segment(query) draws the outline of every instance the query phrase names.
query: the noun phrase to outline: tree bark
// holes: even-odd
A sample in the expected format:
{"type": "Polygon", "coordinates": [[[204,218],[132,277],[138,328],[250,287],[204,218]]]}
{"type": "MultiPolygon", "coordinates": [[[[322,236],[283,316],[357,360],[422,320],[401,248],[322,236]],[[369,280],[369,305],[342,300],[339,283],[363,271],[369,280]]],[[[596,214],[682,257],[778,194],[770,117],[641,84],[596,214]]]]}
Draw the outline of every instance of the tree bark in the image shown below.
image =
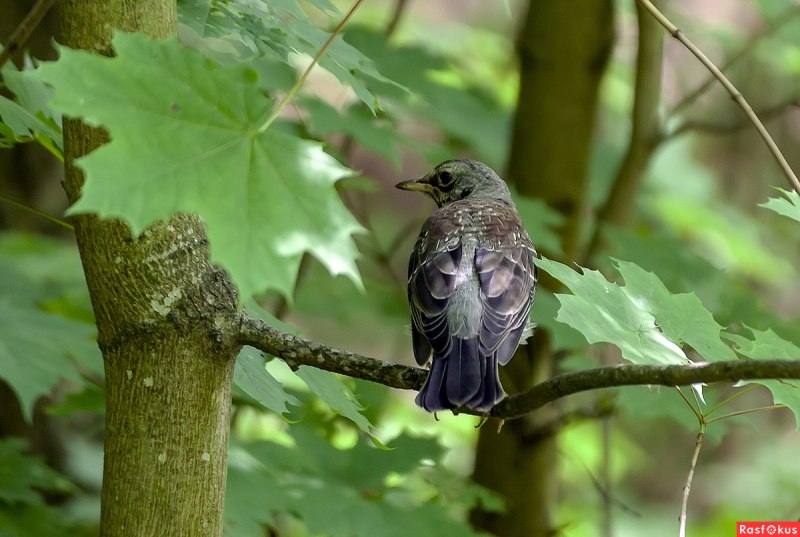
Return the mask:
{"type": "MultiPolygon", "coordinates": [[[[610,0],[575,0],[568,2],[554,2],[550,0],[530,0],[526,21],[518,42],[520,62],[520,90],[515,118],[508,176],[523,195],[540,198],[565,216],[565,225],[560,232],[566,260],[575,259],[578,253],[588,175],[588,167],[599,87],[613,44],[613,8],[610,0]]],[[[535,424],[552,418],[550,409],[545,408],[527,417],[507,424],[498,435],[495,428],[486,426],[480,432],[473,479],[504,496],[508,510],[503,514],[494,514],[477,511],[471,515],[476,526],[504,537],[538,537],[554,534],[553,510],[557,488],[556,436],[529,435],[525,432],[538,429],[535,424]]],[[[520,349],[504,373],[504,382],[510,391],[523,391],[551,377],[555,371],[555,357],[546,333],[538,332],[528,344],[520,349]]],[[[557,286],[554,280],[543,276],[539,284],[552,290],[557,286]]],[[[556,253],[544,252],[549,257],[556,257],[556,253]]]]}
{"type": "MultiPolygon", "coordinates": [[[[208,241],[200,218],[190,215],[177,215],[168,222],[155,223],[139,237],[132,237],[122,222],[85,216],[75,217],[76,235],[98,328],[98,341],[104,357],[107,390],[105,454],[100,533],[104,536],[221,536],[226,475],[232,369],[239,347],[226,323],[235,316],[237,301],[235,290],[224,273],[210,265],[208,241]]],[[[177,30],[175,0],[65,0],[61,7],[62,40],[67,46],[111,54],[112,29],[143,32],[155,38],[172,37],[177,30]]],[[[72,204],[78,197],[84,177],[74,161],[108,141],[106,133],[70,118],[64,122],[66,169],[65,189],[72,204]]]]}

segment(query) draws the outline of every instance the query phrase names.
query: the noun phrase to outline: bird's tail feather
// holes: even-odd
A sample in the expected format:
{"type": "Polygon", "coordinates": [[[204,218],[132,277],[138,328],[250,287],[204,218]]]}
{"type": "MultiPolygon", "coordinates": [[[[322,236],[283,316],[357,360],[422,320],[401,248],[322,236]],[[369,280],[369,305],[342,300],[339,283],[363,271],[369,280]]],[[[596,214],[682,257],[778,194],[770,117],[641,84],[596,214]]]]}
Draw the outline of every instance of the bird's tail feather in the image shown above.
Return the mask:
{"type": "Polygon", "coordinates": [[[464,406],[476,410],[489,411],[505,394],[499,382],[497,371],[497,358],[495,353],[487,356],[482,352],[477,337],[468,339],[453,337],[446,356],[434,356],[430,371],[425,384],[416,399],[417,404],[429,411],[445,410],[464,406]]]}

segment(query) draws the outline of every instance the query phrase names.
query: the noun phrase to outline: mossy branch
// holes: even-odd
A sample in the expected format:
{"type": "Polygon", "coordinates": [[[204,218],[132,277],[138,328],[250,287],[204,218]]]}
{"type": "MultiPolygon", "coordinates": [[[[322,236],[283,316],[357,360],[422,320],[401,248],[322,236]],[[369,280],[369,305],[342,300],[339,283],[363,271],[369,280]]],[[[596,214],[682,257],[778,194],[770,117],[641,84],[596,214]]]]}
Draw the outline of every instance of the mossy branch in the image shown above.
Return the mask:
{"type": "MultiPolygon", "coordinates": [[[[741,360],[683,365],[623,365],[598,368],[562,374],[540,383],[525,392],[512,395],[502,401],[490,412],[490,416],[505,419],[518,418],[551,402],[576,393],[604,388],[639,385],[684,386],[699,383],[730,382],[761,379],[800,379],[800,360],[741,360]]],[[[290,367],[305,365],[352,377],[375,382],[393,388],[419,390],[424,382],[426,371],[419,368],[389,363],[373,358],[338,349],[284,332],[243,312],[238,319],[238,342],[258,349],[268,354],[284,360],[290,367]]],[[[463,413],[475,413],[465,409],[463,413]]]]}

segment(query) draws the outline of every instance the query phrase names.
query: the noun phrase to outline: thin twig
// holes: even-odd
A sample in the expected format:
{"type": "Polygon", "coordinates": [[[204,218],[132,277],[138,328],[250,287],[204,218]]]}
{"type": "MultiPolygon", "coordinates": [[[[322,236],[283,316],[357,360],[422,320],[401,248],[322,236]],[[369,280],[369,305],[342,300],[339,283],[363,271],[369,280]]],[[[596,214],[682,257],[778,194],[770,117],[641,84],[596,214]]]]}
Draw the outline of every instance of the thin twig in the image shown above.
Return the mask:
{"type": "Polygon", "coordinates": [[[766,406],[754,408],[738,411],[723,415],[706,421],[707,425],[717,421],[741,415],[744,415],[768,410],[783,409],[787,407],[782,404],[774,404],[766,406]]]}
{"type": "Polygon", "coordinates": [[[0,51],[0,69],[10,58],[10,57],[20,49],[28,39],[33,31],[38,25],[55,2],[55,0],[38,0],[37,2],[20,23],[8,39],[2,51],[0,51]]]}
{"type": "Polygon", "coordinates": [[[730,403],[736,399],[740,397],[757,388],[759,386],[756,384],[752,384],[744,388],[738,389],[734,394],[721,401],[710,408],[705,412],[705,418],[711,415],[724,406],[730,403]]]}
{"type": "Polygon", "coordinates": [[[679,537],[685,537],[686,533],[687,509],[689,496],[696,467],[703,441],[705,432],[705,425],[702,425],[698,434],[686,482],[683,491],[681,507],[679,519],[679,537]]]}
{"type": "MultiPolygon", "coordinates": [[[[746,118],[742,118],[734,122],[722,123],[689,119],[682,122],[676,127],[664,134],[664,140],[671,139],[691,131],[702,132],[712,134],[726,134],[735,132],[751,126],[751,122],[746,118]]],[[[794,107],[800,107],[800,98],[793,97],[788,100],[758,111],[756,113],[762,120],[766,121],[778,117],[787,111],[787,109],[794,107]]]]}
{"type": "Polygon", "coordinates": [[[749,118],[779,165],[792,189],[800,194],[800,181],[765,127],[741,93],[708,57],[691,41],[649,0],[637,0],[672,36],[683,44],[713,75],[723,86],[733,99],[742,109],[749,118]]]}
{"type": "Polygon", "coordinates": [[[602,531],[601,533],[602,537],[613,537],[613,513],[614,497],[611,464],[612,466],[612,423],[610,415],[601,421],[601,454],[600,479],[604,487],[603,502],[602,531]]]}
{"type": "Polygon", "coordinates": [[[695,415],[697,419],[699,424],[702,426],[704,419],[702,414],[699,409],[694,406],[683,393],[679,386],[675,386],[676,389],[680,396],[689,407],[695,415]]]}
{"type": "Polygon", "coordinates": [[[74,227],[65,221],[42,211],[26,205],[1,195],[0,196],[0,201],[8,204],[17,208],[33,214],[71,231],[74,231],[74,227]]]}
{"type": "Polygon", "coordinates": [[[620,509],[625,513],[636,518],[642,518],[642,514],[631,507],[618,498],[611,496],[605,489],[599,478],[595,476],[590,467],[586,463],[585,461],[580,461],[584,467],[595,489],[604,501],[610,501],[611,505],[620,509]]]}
{"type": "Polygon", "coordinates": [[[561,412],[542,423],[538,423],[528,428],[523,431],[523,442],[531,444],[542,440],[541,439],[554,436],[565,428],[578,423],[593,420],[601,420],[606,421],[615,414],[616,408],[609,402],[601,400],[596,404],[585,408],[579,408],[561,412]]]}
{"type": "Polygon", "coordinates": [[[391,18],[387,24],[385,31],[385,36],[387,40],[393,35],[397,28],[407,5],[407,0],[396,0],[395,3],[391,18]]]}
{"type": "Polygon", "coordinates": [[[307,67],[287,94],[279,101],[265,121],[256,132],[261,133],[265,132],[278,116],[283,109],[297,93],[303,85],[313,69],[317,64],[336,38],[342,31],[349,20],[364,0],[356,0],[349,10],[345,15],[313,58],[311,63],[307,67]]]}
{"type": "MultiPolygon", "coordinates": [[[[780,14],[759,33],[749,38],[739,50],[735,53],[720,66],[720,71],[727,72],[734,65],[743,58],[750,54],[760,42],[764,38],[774,34],[794,18],[800,14],[800,4],[790,7],[780,14]]],[[[715,77],[711,74],[703,83],[694,90],[685,96],[669,111],[668,116],[671,117],[677,115],[690,106],[698,99],[706,93],[715,82],[715,77]]]]}

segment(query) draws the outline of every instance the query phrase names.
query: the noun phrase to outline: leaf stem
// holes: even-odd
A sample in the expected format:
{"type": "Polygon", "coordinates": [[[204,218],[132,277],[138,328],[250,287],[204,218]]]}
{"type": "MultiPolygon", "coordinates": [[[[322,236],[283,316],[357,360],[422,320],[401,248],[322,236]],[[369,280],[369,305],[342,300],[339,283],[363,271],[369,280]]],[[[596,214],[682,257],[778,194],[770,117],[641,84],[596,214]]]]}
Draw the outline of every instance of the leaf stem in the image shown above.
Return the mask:
{"type": "Polygon", "coordinates": [[[730,403],[736,399],[755,389],[759,385],[755,384],[752,384],[746,388],[738,390],[731,396],[718,403],[706,411],[705,416],[707,417],[709,416],[724,406],[730,403]]]}
{"type": "Polygon", "coordinates": [[[786,408],[784,404],[774,404],[766,406],[754,408],[738,411],[727,414],[709,420],[705,423],[708,424],[728,418],[762,411],[786,408]]]}
{"type": "Polygon", "coordinates": [[[0,196],[0,201],[8,204],[12,206],[43,218],[53,223],[71,231],[74,231],[74,227],[70,224],[58,218],[39,210],[1,195],[0,196]]]}
{"type": "Polygon", "coordinates": [[[792,189],[800,194],[800,182],[784,156],[752,108],[741,93],[710,59],[690,40],[683,34],[681,30],[666,17],[650,0],[637,0],[639,4],[647,10],[673,37],[684,45],[712,74],[724,87],[733,99],[742,109],[748,117],[762,138],[783,172],[792,189]]]}
{"type": "Polygon", "coordinates": [[[676,389],[680,396],[686,403],[695,415],[697,419],[700,426],[703,427],[704,421],[704,417],[700,411],[693,405],[683,393],[679,386],[675,386],[676,389]]]}
{"type": "Polygon", "coordinates": [[[356,0],[349,10],[333,31],[293,86],[285,96],[278,103],[264,122],[256,132],[261,133],[265,132],[295,95],[304,84],[313,68],[317,65],[324,54],[332,44],[335,39],[342,31],[349,20],[358,8],[363,2],[363,0],[356,0]]]}

